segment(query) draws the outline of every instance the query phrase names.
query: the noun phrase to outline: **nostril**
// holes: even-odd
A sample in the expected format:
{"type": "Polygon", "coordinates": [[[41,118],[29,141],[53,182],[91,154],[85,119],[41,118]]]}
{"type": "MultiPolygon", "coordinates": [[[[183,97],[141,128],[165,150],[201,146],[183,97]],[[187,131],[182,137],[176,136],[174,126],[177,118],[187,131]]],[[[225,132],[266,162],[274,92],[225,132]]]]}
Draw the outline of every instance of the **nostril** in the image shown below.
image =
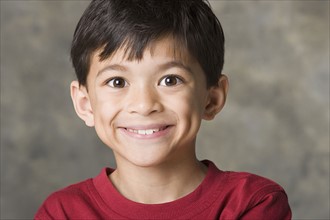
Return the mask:
{"type": "Polygon", "coordinates": [[[128,111],[131,113],[137,113],[143,115],[149,115],[149,114],[158,112],[162,110],[162,106],[161,102],[159,98],[156,93],[151,92],[151,93],[146,91],[146,89],[143,90],[145,91],[141,91],[137,92],[131,96],[129,101],[128,107],[128,111]]]}

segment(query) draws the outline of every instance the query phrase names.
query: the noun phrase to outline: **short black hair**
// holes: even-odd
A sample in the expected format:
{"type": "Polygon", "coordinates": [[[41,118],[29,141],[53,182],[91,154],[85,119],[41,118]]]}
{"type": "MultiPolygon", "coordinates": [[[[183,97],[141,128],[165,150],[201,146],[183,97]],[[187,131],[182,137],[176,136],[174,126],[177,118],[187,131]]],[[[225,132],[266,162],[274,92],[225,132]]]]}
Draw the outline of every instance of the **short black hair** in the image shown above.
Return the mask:
{"type": "Polygon", "coordinates": [[[183,45],[188,51],[200,64],[205,74],[208,87],[216,85],[223,69],[224,59],[224,37],[223,30],[219,21],[216,16],[212,11],[208,0],[92,0],[80,19],[74,33],[71,49],[71,59],[80,85],[87,86],[87,76],[90,68],[91,56],[95,51],[101,49],[100,57],[100,61],[107,59],[120,48],[125,47],[129,60],[138,59],[142,59],[145,48],[153,42],[167,35],[171,36],[179,45],[183,45]]]}

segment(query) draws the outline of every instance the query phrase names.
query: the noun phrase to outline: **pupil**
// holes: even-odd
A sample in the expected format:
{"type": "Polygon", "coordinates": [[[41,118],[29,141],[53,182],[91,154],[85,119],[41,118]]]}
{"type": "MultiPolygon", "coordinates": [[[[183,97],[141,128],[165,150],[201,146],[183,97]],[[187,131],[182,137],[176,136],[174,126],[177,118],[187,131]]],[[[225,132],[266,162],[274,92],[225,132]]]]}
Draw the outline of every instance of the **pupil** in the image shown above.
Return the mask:
{"type": "Polygon", "coordinates": [[[171,85],[175,85],[176,83],[176,78],[174,77],[167,77],[165,81],[166,85],[170,86],[171,85]]]}
{"type": "Polygon", "coordinates": [[[121,87],[121,89],[124,85],[123,80],[121,79],[115,79],[114,84],[116,87],[121,87]]]}

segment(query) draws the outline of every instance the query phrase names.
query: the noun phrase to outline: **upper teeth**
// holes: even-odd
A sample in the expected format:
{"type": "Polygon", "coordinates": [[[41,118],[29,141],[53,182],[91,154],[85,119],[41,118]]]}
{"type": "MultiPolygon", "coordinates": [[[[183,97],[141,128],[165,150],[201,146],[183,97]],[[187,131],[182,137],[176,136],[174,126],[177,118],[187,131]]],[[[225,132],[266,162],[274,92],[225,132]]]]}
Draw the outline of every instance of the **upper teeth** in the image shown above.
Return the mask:
{"type": "Polygon", "coordinates": [[[132,132],[143,135],[149,135],[159,131],[161,129],[157,128],[159,129],[152,129],[140,130],[130,129],[126,129],[130,132],[132,132]]]}

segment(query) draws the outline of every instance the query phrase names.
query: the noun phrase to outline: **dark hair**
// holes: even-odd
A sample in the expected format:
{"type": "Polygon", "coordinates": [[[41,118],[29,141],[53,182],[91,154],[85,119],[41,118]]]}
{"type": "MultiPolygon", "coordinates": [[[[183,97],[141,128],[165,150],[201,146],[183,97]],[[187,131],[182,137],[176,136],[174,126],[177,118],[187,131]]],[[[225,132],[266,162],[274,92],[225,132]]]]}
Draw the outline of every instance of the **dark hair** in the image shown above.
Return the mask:
{"type": "Polygon", "coordinates": [[[212,11],[209,4],[206,0],[92,0],[79,21],[75,30],[71,50],[71,58],[80,85],[87,86],[87,77],[90,67],[90,63],[91,55],[97,50],[101,49],[100,57],[100,61],[105,60],[120,48],[125,47],[128,60],[138,59],[142,59],[145,48],[153,42],[167,35],[172,36],[178,45],[184,46],[188,51],[200,64],[206,76],[208,87],[216,85],[221,74],[224,61],[224,35],[220,22],[212,11]]]}

